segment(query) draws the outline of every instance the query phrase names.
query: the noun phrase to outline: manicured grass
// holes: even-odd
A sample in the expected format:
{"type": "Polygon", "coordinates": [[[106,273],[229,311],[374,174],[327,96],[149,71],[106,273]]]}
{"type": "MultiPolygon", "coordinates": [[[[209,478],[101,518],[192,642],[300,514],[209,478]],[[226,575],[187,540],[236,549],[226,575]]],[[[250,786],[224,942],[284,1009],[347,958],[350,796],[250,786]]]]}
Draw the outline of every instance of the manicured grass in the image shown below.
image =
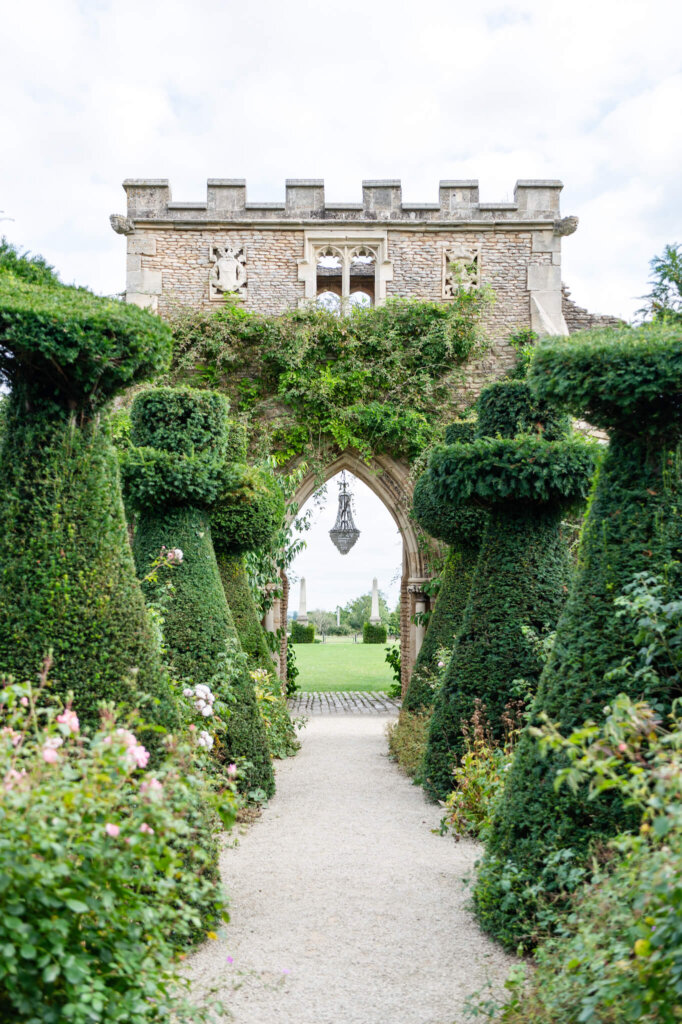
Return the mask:
{"type": "Polygon", "coordinates": [[[294,646],[296,663],[301,672],[296,681],[302,691],[375,691],[386,690],[393,681],[392,669],[384,660],[386,647],[379,645],[348,642],[331,642],[311,644],[298,644],[294,646]]]}

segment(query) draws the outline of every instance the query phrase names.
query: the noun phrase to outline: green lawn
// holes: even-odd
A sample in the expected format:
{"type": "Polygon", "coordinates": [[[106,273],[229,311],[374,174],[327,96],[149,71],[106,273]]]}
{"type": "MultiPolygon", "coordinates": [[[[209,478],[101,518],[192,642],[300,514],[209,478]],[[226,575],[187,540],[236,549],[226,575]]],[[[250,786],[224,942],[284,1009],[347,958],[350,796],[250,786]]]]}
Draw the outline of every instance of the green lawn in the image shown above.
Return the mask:
{"type": "Polygon", "coordinates": [[[294,645],[296,664],[301,672],[296,681],[302,691],[355,691],[359,690],[372,691],[386,690],[394,680],[392,670],[384,659],[386,646],[377,644],[355,643],[340,639],[323,643],[294,645]]]}

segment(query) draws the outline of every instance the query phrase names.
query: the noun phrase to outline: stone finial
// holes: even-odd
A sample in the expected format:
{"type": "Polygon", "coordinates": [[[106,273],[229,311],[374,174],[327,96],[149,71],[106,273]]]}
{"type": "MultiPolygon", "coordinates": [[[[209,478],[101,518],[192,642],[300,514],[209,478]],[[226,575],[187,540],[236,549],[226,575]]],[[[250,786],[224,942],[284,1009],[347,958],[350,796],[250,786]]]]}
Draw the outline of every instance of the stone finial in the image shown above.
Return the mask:
{"type": "Polygon", "coordinates": [[[128,235],[133,234],[135,230],[134,222],[129,218],[123,215],[117,214],[111,214],[109,219],[112,228],[117,234],[128,235]]]}
{"type": "Polygon", "coordinates": [[[306,581],[303,576],[300,581],[299,608],[297,622],[305,627],[308,624],[306,593],[306,581]]]}
{"type": "Polygon", "coordinates": [[[554,221],[553,234],[557,237],[562,237],[570,235],[574,233],[578,227],[579,219],[577,216],[567,216],[554,221]]]}
{"type": "Polygon", "coordinates": [[[371,612],[369,621],[371,625],[379,625],[381,622],[379,607],[378,586],[378,579],[374,577],[372,587],[372,595],[371,612]]]}

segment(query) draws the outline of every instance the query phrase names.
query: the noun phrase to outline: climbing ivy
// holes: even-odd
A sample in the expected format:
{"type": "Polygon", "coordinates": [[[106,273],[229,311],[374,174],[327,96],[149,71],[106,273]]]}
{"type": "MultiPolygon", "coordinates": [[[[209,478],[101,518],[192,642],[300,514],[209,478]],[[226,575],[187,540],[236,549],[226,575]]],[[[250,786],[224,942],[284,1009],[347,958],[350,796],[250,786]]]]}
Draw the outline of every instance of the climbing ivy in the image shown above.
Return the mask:
{"type": "Polygon", "coordinates": [[[251,454],[273,450],[280,465],[304,456],[311,464],[334,448],[357,450],[364,459],[384,451],[411,462],[432,442],[455,411],[457,384],[462,380],[464,363],[485,349],[480,317],[492,299],[488,291],[461,292],[448,304],[396,299],[379,308],[357,309],[342,318],[322,309],[301,309],[274,316],[249,313],[230,305],[216,312],[178,309],[169,316],[176,344],[170,379],[218,389],[228,396],[233,413],[246,414],[251,424],[251,454]]]}

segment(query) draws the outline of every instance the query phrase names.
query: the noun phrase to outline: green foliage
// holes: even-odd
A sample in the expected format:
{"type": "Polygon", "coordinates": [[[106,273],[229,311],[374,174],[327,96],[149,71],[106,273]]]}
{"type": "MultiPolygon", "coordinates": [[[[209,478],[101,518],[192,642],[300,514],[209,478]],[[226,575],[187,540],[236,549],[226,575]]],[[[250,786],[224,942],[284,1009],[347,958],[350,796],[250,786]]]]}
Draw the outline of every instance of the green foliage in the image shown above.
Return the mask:
{"type": "Polygon", "coordinates": [[[650,707],[620,695],[606,711],[607,716],[600,724],[589,723],[565,738],[553,727],[542,729],[544,746],[563,752],[567,763],[557,783],[587,789],[591,801],[600,802],[603,792],[615,790],[644,817],[638,835],[619,835],[593,866],[590,880],[574,898],[559,934],[536,950],[537,968],[526,990],[511,984],[512,996],[496,1013],[496,1019],[514,1024],[573,1024],[574,1020],[607,1024],[673,1023],[679,1021],[682,986],[682,916],[682,852],[681,777],[682,720],[676,715],[665,730],[650,707]]]}
{"type": "Polygon", "coordinates": [[[0,274],[7,274],[31,284],[47,286],[54,286],[59,284],[58,278],[54,269],[39,255],[32,256],[27,252],[23,253],[3,236],[0,240],[0,274]]]}
{"type": "Polygon", "coordinates": [[[0,670],[21,679],[34,679],[51,651],[53,685],[56,693],[73,692],[76,709],[86,725],[98,722],[98,702],[103,699],[122,702],[128,709],[138,706],[146,718],[173,730],[178,720],[158,646],[149,623],[130,552],[120,492],[116,458],[105,424],[97,418],[79,426],[74,416],[67,420],[28,416],[12,399],[7,406],[7,427],[0,456],[2,480],[0,510],[0,670]]]}
{"type": "Polygon", "coordinates": [[[386,731],[390,756],[396,761],[401,769],[416,782],[420,782],[420,771],[427,739],[431,711],[427,710],[419,713],[413,713],[402,708],[398,720],[387,725],[386,731]]]}
{"type": "Polygon", "coordinates": [[[172,452],[150,448],[133,447],[121,450],[120,461],[121,474],[127,505],[140,508],[157,508],[161,514],[165,507],[190,504],[196,507],[211,507],[218,499],[228,474],[231,482],[238,478],[233,470],[224,470],[210,452],[190,455],[177,455],[172,452]]]}
{"type": "MultiPolygon", "coordinates": [[[[472,718],[477,698],[484,702],[494,738],[499,739],[504,729],[503,716],[515,680],[524,679],[526,691],[534,692],[543,665],[532,637],[552,631],[566,597],[570,573],[568,548],[561,532],[561,509],[585,496],[594,467],[595,446],[577,437],[546,441],[544,433],[554,433],[552,413],[534,407],[532,424],[536,434],[494,438],[483,435],[469,444],[457,443],[433,451],[427,474],[433,494],[445,505],[457,506],[462,502],[489,508],[489,516],[461,625],[442,686],[436,696],[424,766],[427,792],[442,800],[449,792],[453,763],[465,753],[462,727],[472,718]]],[[[520,381],[492,385],[483,392],[479,401],[478,431],[529,429],[532,423],[524,414],[531,406],[528,385],[520,381]]]]}
{"type": "Polygon", "coordinates": [[[393,699],[400,699],[402,695],[402,661],[400,644],[393,644],[387,647],[385,654],[385,661],[392,668],[394,681],[388,689],[388,696],[393,699]]]}
{"type": "Polygon", "coordinates": [[[469,444],[456,444],[434,450],[429,465],[428,473],[434,498],[453,504],[469,500],[483,507],[506,501],[524,503],[533,502],[570,504],[577,503],[586,496],[593,473],[599,446],[578,436],[550,442],[539,437],[523,436],[516,438],[480,438],[469,444]]]}
{"type": "Polygon", "coordinates": [[[138,393],[133,400],[130,414],[132,447],[122,449],[121,468],[127,500],[133,507],[144,509],[156,508],[161,513],[166,506],[183,505],[208,508],[215,502],[223,489],[242,485],[242,473],[223,463],[228,437],[227,403],[224,397],[216,393],[187,388],[157,388],[138,393]]]}
{"type": "Polygon", "coordinates": [[[283,696],[280,683],[273,672],[259,668],[251,673],[259,711],[266,730],[269,748],[273,757],[282,759],[293,755],[301,748],[283,696]]]}
{"type": "Polygon", "coordinates": [[[139,447],[161,449],[177,456],[209,452],[217,457],[225,457],[228,437],[233,428],[228,419],[228,403],[224,396],[215,392],[186,388],[153,388],[137,394],[132,405],[130,415],[132,444],[139,447]]]}
{"type": "Polygon", "coordinates": [[[143,771],[146,753],[129,729],[120,729],[110,713],[92,738],[79,735],[76,715],[34,706],[36,694],[30,685],[7,685],[2,693],[0,751],[0,874],[3,880],[0,898],[0,1016],[6,1021],[82,1024],[144,1022],[205,1020],[208,1016],[183,997],[189,983],[180,977],[174,956],[227,916],[218,879],[217,822],[213,808],[219,805],[224,825],[234,822],[237,804],[232,787],[225,789],[218,800],[192,766],[192,750],[175,744],[151,772],[143,771]]]}
{"type": "Polygon", "coordinates": [[[313,623],[305,626],[293,620],[291,624],[291,631],[290,644],[311,644],[315,642],[315,627],[313,623]]]}
{"type": "MultiPolygon", "coordinates": [[[[365,623],[369,620],[371,613],[372,594],[369,592],[347,603],[342,611],[342,621],[347,621],[354,631],[361,631],[365,623]]],[[[387,624],[389,616],[388,606],[384,594],[379,590],[379,611],[382,624],[387,624]]]]}
{"type": "Polygon", "coordinates": [[[535,346],[539,339],[538,335],[533,329],[524,328],[512,333],[509,337],[509,342],[512,348],[516,351],[517,357],[517,362],[515,367],[508,375],[510,379],[519,380],[523,380],[527,377],[535,346]]]}
{"type": "Polygon", "coordinates": [[[272,471],[266,468],[231,466],[225,476],[225,482],[212,513],[211,521],[213,538],[217,551],[233,554],[241,554],[267,546],[282,527],[285,513],[285,501],[284,494],[272,471]]]}
{"type": "MultiPolygon", "coordinates": [[[[412,516],[425,531],[433,537],[455,547],[461,545],[475,549],[479,543],[484,530],[487,518],[484,510],[459,503],[439,494],[434,487],[434,477],[428,470],[417,479],[413,493],[412,516]]],[[[430,466],[436,464],[433,455],[436,451],[449,451],[449,448],[438,448],[433,451],[430,466]]],[[[460,443],[456,449],[462,448],[460,443]]]]}
{"type": "Polygon", "coordinates": [[[460,291],[454,302],[448,304],[397,300],[367,310],[356,309],[344,318],[320,309],[300,309],[273,318],[230,307],[213,312],[178,310],[171,321],[176,342],[172,379],[219,387],[229,395],[233,409],[249,411],[255,444],[261,431],[270,434],[282,462],[304,455],[315,460],[331,447],[357,449],[364,457],[384,451],[410,459],[435,438],[440,424],[452,415],[452,386],[459,380],[463,363],[483,349],[479,322],[491,298],[485,290],[460,291]],[[275,398],[280,418],[266,416],[275,398]]]}
{"type": "Polygon", "coordinates": [[[682,428],[682,332],[679,324],[663,320],[635,329],[624,327],[580,332],[569,337],[543,340],[536,350],[529,376],[529,382],[539,398],[603,428],[615,428],[630,437],[667,437],[670,444],[679,439],[682,428]]]}
{"type": "Polygon", "coordinates": [[[174,669],[185,681],[210,686],[230,708],[225,733],[213,751],[222,765],[246,758],[242,783],[245,791],[261,790],[269,797],[274,790],[274,778],[264,728],[257,708],[254,691],[247,664],[225,596],[212,544],[208,515],[200,509],[179,506],[161,512],[139,509],[133,549],[140,578],[146,578],[149,564],[163,547],[182,551],[182,561],[173,571],[171,597],[163,590],[163,580],[146,580],[144,587],[149,600],[163,603],[164,634],[174,669]]]}
{"type": "MultiPolygon", "coordinates": [[[[532,724],[544,713],[567,729],[574,729],[588,714],[595,714],[622,689],[635,699],[646,698],[665,711],[679,694],[679,681],[659,674],[622,676],[622,662],[633,657],[633,627],[618,612],[617,600],[637,572],[660,573],[665,565],[671,596],[679,589],[680,567],[669,563],[682,559],[682,518],[680,514],[681,456],[646,438],[650,425],[641,422],[645,440],[629,440],[617,432],[599,469],[581,539],[577,573],[563,616],[559,622],[553,651],[545,668],[533,708],[532,724]]],[[[483,926],[510,945],[533,942],[548,900],[556,894],[558,883],[550,880],[550,892],[536,883],[544,864],[562,859],[584,860],[590,847],[625,827],[629,816],[615,796],[597,806],[586,803],[583,794],[553,793],[553,781],[562,759],[543,757],[530,731],[521,738],[486,852],[476,892],[477,911],[483,926]]]]}
{"type": "Polygon", "coordinates": [[[519,732],[523,702],[519,701],[509,702],[503,717],[504,733],[501,741],[494,736],[487,720],[485,708],[480,701],[476,701],[471,721],[463,726],[464,750],[460,761],[455,764],[452,775],[453,788],[446,798],[444,807],[445,813],[440,825],[441,834],[452,833],[456,840],[465,835],[484,841],[490,828],[493,810],[502,792],[506,773],[511,766],[513,751],[519,732]]]}
{"type": "Polygon", "coordinates": [[[86,414],[102,407],[117,391],[161,372],[167,367],[171,353],[171,335],[168,327],[156,316],[133,305],[98,297],[84,289],[34,283],[12,273],[1,273],[0,278],[0,377],[25,404],[25,409],[34,410],[43,407],[53,411],[83,410],[86,414]]]}
{"type": "Polygon", "coordinates": [[[477,401],[478,418],[476,428],[478,437],[494,437],[512,438],[519,434],[534,434],[548,441],[560,439],[567,434],[570,426],[568,418],[564,414],[558,413],[545,402],[535,397],[524,380],[500,380],[490,384],[483,389],[477,401]]]}
{"type": "Polygon", "coordinates": [[[484,704],[494,739],[499,740],[504,736],[506,707],[513,694],[512,681],[521,678],[532,692],[543,668],[536,647],[525,628],[542,635],[553,629],[565,600],[570,574],[568,550],[560,531],[560,509],[542,504],[512,505],[493,506],[457,640],[440,689],[436,695],[424,765],[425,787],[430,796],[443,800],[452,788],[452,769],[466,749],[463,727],[472,719],[478,699],[484,704]]]}
{"type": "MultiPolygon", "coordinates": [[[[443,572],[441,585],[403,702],[403,709],[415,713],[432,706],[436,689],[440,681],[443,669],[448,661],[461,625],[478,558],[480,548],[479,544],[463,541],[449,550],[443,572]]],[[[483,517],[479,511],[479,519],[483,517]]]]}
{"type": "Polygon", "coordinates": [[[385,644],[387,640],[387,629],[385,625],[381,624],[374,625],[366,621],[363,625],[363,643],[368,644],[385,644]]]}
{"type": "Polygon", "coordinates": [[[464,443],[472,441],[476,435],[476,418],[465,419],[457,420],[445,426],[445,444],[464,443]]]}
{"type": "Polygon", "coordinates": [[[238,555],[230,555],[220,551],[217,554],[217,562],[225,594],[240,641],[243,650],[247,656],[251,671],[261,669],[272,675],[274,666],[258,616],[246,573],[243,557],[238,555]]]}
{"type": "Polygon", "coordinates": [[[652,291],[645,297],[646,303],[637,313],[645,319],[682,322],[682,245],[678,244],[665,245],[663,256],[655,256],[650,262],[652,291]]]}

